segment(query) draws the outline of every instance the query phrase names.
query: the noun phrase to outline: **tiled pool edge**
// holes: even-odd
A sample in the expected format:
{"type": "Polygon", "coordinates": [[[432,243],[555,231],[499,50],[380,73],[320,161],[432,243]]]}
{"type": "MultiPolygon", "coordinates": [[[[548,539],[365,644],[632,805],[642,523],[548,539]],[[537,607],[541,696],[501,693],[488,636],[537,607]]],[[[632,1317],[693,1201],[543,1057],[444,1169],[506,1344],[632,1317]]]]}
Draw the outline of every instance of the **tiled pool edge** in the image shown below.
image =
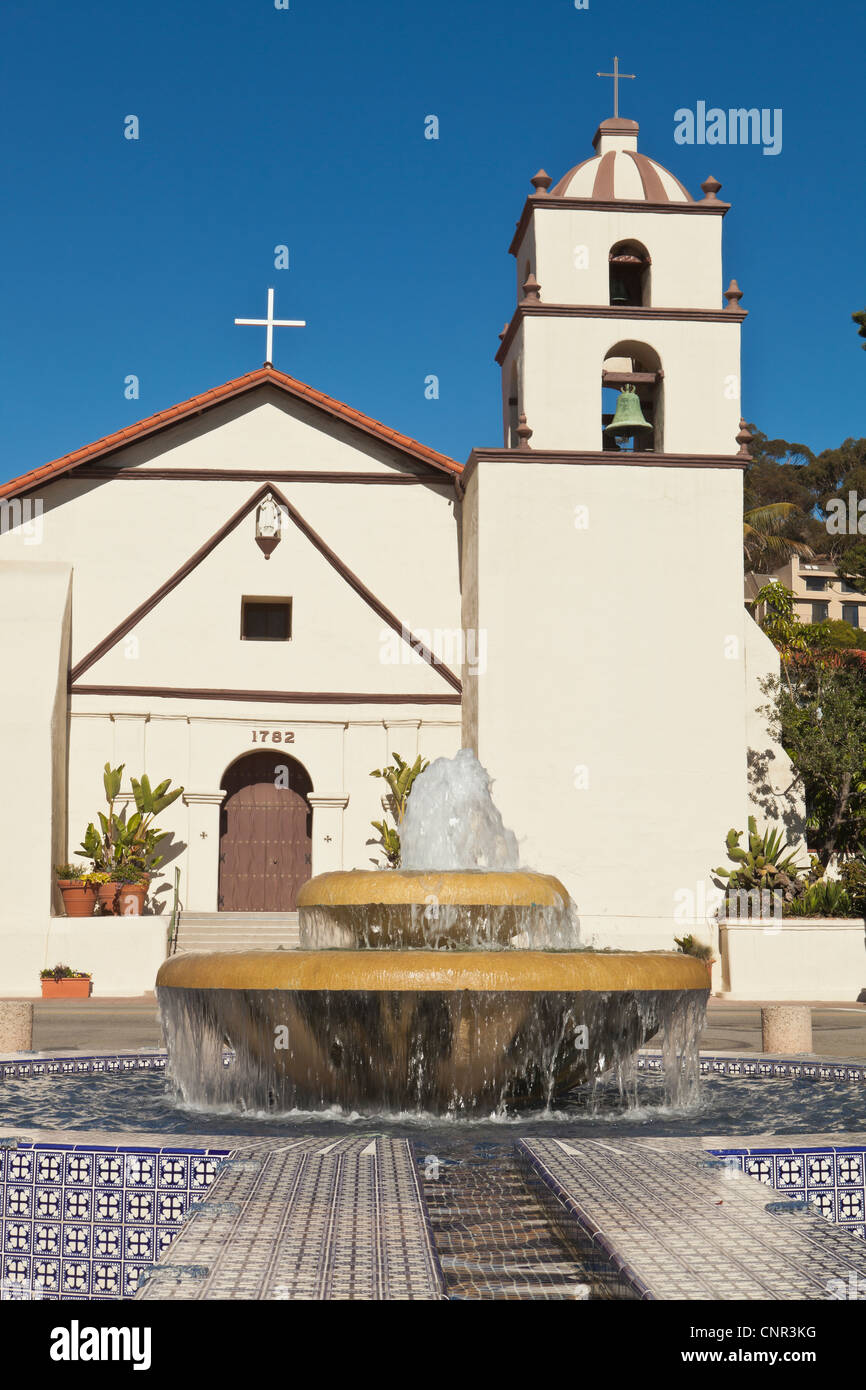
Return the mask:
{"type": "MultiPolygon", "coordinates": [[[[62,1052],[0,1053],[0,1079],[52,1076],[98,1074],[107,1072],[166,1071],[168,1053],[162,1048],[129,1050],[67,1049],[62,1052]]],[[[797,1056],[715,1051],[700,1053],[701,1075],[729,1075],[769,1081],[778,1078],[802,1077],[823,1080],[857,1081],[866,1083],[866,1060],[822,1057],[810,1055],[797,1056]]],[[[643,1049],[638,1053],[637,1070],[649,1073],[662,1073],[662,1053],[654,1049],[643,1049]]],[[[223,1063],[230,1066],[234,1055],[226,1050],[223,1063]]]]}

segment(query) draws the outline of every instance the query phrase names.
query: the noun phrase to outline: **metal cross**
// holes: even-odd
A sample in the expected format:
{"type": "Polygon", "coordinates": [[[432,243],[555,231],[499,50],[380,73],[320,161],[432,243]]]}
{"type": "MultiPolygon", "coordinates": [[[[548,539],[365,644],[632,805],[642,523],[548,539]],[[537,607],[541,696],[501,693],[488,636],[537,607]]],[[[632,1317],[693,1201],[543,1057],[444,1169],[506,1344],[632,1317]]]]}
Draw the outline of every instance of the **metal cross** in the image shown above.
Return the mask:
{"type": "Polygon", "coordinates": [[[273,328],[279,326],[306,326],[306,321],[275,320],[274,315],[274,288],[268,288],[267,318],[263,319],[239,318],[234,319],[234,325],[265,326],[267,330],[266,349],[266,365],[272,365],[273,349],[273,328]]]}
{"type": "Polygon", "coordinates": [[[620,74],[618,67],[618,57],[614,57],[614,69],[613,73],[607,73],[599,72],[595,75],[599,77],[608,77],[613,78],[614,84],[614,118],[619,117],[618,104],[618,83],[620,79],[633,79],[637,76],[634,74],[620,74]]]}

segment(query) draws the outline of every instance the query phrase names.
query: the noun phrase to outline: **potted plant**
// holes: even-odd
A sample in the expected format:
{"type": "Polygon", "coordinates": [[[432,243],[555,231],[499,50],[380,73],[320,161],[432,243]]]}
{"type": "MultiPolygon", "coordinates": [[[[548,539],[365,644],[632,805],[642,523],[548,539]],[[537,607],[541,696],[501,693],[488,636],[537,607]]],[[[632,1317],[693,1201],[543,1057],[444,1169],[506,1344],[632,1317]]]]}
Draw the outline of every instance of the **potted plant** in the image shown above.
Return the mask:
{"type": "Polygon", "coordinates": [[[115,915],[137,915],[141,913],[152,874],[162,862],[162,856],[156,853],[157,846],[169,833],[156,830],[154,818],[182,794],[182,787],[169,792],[170,778],[152,788],[147,775],[143,774],[140,780],[132,778],[131,784],[136,810],[128,819],[126,809],[119,813],[115,812],[115,802],[119,796],[124,766],[113,768],[106,762],[103,778],[108,811],[98,813],[99,829],[91,822],[88,826],[80,849],[91,860],[102,881],[98,893],[101,911],[115,915]]]}
{"type": "Polygon", "coordinates": [[[97,891],[96,886],[92,881],[95,876],[86,872],[83,867],[65,863],[55,867],[56,880],[63,900],[66,917],[84,917],[92,915],[96,901],[97,891]]]}
{"type": "Polygon", "coordinates": [[[711,976],[712,967],[716,962],[716,958],[713,954],[713,949],[710,944],[702,942],[689,933],[682,938],[673,937],[680,953],[692,956],[704,962],[711,976]]]}
{"type": "Polygon", "coordinates": [[[114,910],[119,916],[142,915],[145,900],[150,881],[150,874],[141,870],[130,863],[117,868],[112,875],[112,882],[115,889],[114,910]]]}
{"type": "Polygon", "coordinates": [[[43,970],[40,975],[43,998],[89,998],[92,987],[92,977],[89,973],[74,971],[66,965],[59,964],[52,968],[43,970]]]}

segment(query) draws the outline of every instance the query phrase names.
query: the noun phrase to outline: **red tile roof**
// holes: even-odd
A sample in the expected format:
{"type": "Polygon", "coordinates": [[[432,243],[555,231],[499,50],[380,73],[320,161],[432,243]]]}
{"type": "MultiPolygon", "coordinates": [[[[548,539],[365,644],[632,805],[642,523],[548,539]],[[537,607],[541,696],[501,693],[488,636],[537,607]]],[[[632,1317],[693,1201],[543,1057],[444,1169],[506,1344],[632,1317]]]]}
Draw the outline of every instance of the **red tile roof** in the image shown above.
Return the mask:
{"type": "Polygon", "coordinates": [[[295,398],[306,402],[390,445],[416,460],[458,477],[464,469],[458,462],[381,423],[357,410],[269,366],[265,366],[152,416],[0,485],[0,497],[11,497],[51,481],[81,464],[91,462],[132,442],[160,431],[223,402],[266,384],[276,386],[295,398]]]}

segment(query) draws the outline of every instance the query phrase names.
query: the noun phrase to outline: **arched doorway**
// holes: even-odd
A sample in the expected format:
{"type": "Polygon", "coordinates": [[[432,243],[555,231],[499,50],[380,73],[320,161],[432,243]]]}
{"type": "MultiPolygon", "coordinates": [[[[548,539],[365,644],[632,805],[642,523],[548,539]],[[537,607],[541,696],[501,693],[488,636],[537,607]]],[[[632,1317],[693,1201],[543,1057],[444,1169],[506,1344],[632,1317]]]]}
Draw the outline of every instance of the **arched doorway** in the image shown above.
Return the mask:
{"type": "Polygon", "coordinates": [[[219,911],[270,912],[295,910],[300,886],[311,877],[312,811],[305,797],[312,791],[312,781],[300,762],[276,751],[247,754],[228,767],[220,785],[227,791],[220,814],[219,911]]]}

